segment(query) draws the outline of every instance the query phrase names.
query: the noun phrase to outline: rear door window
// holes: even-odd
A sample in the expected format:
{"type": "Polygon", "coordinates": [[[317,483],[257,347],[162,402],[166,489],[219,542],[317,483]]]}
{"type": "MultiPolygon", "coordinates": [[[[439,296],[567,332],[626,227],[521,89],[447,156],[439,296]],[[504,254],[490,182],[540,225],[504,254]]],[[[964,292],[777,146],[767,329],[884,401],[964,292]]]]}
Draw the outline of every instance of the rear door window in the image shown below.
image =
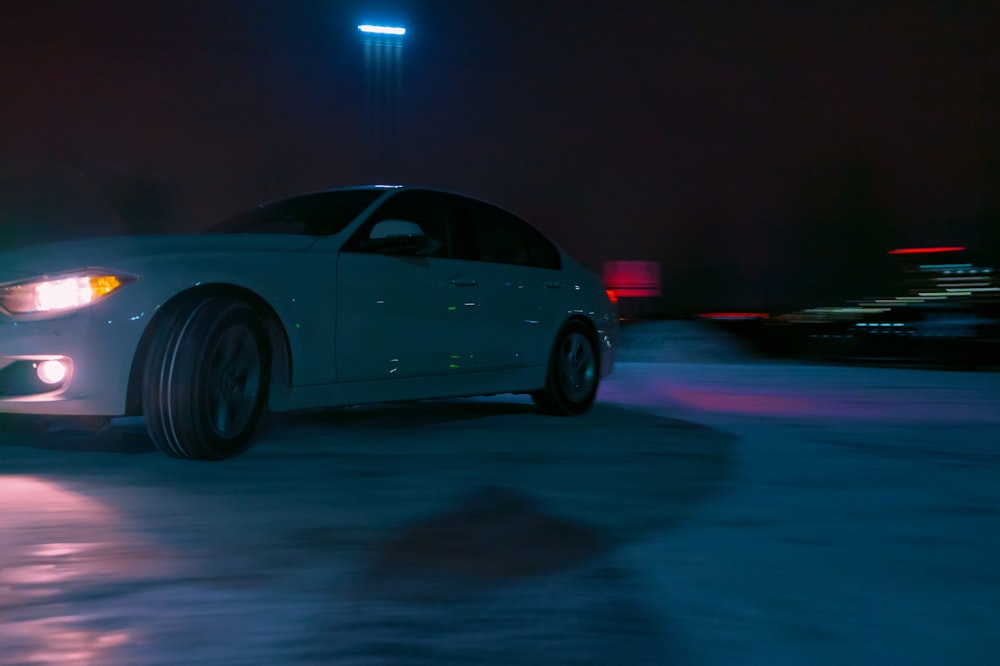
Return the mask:
{"type": "Polygon", "coordinates": [[[468,206],[469,220],[474,234],[477,259],[484,261],[520,265],[551,269],[558,269],[562,266],[558,249],[539,231],[512,213],[486,203],[470,200],[468,206]]]}

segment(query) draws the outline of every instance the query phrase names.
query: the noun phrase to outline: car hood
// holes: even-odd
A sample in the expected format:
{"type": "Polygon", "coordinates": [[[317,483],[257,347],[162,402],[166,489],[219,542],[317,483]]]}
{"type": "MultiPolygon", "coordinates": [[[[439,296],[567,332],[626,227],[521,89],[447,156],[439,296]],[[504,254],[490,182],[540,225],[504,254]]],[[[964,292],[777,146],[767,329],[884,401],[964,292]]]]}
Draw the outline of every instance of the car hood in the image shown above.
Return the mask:
{"type": "Polygon", "coordinates": [[[0,283],[35,276],[88,267],[114,268],[116,264],[124,262],[133,263],[147,257],[186,256],[205,253],[280,252],[303,250],[315,244],[318,238],[310,236],[265,234],[195,234],[189,235],[137,236],[122,236],[58,242],[30,246],[0,252],[0,283]]]}

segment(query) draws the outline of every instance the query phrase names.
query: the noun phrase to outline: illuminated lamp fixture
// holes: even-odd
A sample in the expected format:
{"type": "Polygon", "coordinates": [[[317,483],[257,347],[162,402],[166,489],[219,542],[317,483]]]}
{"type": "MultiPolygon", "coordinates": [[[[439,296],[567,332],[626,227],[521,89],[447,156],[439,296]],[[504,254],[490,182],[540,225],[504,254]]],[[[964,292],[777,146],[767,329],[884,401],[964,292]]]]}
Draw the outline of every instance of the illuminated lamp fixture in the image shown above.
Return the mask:
{"type": "Polygon", "coordinates": [[[45,384],[50,385],[55,385],[64,382],[69,373],[68,363],[64,360],[60,359],[51,359],[42,361],[36,363],[36,372],[39,380],[45,384]]]}
{"type": "Polygon", "coordinates": [[[394,36],[404,36],[406,33],[406,29],[402,27],[386,26],[363,24],[358,26],[358,30],[364,33],[394,36]]]}

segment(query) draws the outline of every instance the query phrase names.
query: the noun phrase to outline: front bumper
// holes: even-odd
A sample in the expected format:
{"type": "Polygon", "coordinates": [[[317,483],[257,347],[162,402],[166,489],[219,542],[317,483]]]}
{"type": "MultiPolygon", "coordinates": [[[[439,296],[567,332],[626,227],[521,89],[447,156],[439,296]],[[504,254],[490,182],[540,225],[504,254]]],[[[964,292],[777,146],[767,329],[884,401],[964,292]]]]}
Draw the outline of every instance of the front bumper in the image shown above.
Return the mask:
{"type": "Polygon", "coordinates": [[[0,412],[51,415],[84,415],[119,416],[125,413],[128,384],[134,353],[144,325],[143,317],[117,317],[103,303],[55,318],[29,319],[0,314],[0,412]],[[48,360],[56,360],[69,371],[63,382],[47,384],[39,379],[38,366],[48,360]]]}

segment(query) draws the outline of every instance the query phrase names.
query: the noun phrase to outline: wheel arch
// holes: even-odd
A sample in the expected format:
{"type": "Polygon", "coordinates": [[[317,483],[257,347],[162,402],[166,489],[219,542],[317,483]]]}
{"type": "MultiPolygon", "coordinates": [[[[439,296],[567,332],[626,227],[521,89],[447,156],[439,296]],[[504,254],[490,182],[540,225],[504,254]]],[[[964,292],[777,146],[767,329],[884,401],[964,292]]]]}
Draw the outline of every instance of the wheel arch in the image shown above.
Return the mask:
{"type": "Polygon", "coordinates": [[[566,318],[560,325],[553,340],[553,344],[555,344],[561,332],[571,323],[579,323],[583,325],[593,345],[594,351],[597,357],[598,368],[600,367],[602,351],[598,335],[598,330],[596,324],[588,317],[582,314],[577,313],[566,318]]]}
{"type": "Polygon", "coordinates": [[[531,392],[531,398],[541,413],[559,416],[576,416],[588,411],[595,399],[600,381],[600,364],[601,354],[598,342],[598,330],[594,322],[581,313],[571,313],[562,323],[554,337],[546,368],[544,385],[540,389],[531,392]],[[585,338],[589,344],[591,357],[579,352],[583,346],[574,340],[571,346],[564,344],[572,336],[585,338]]]}
{"type": "Polygon", "coordinates": [[[238,285],[216,283],[196,286],[178,293],[159,307],[141,337],[131,364],[126,401],[126,416],[136,416],[142,414],[142,376],[145,363],[157,331],[172,313],[208,298],[223,297],[238,300],[251,306],[260,319],[267,335],[271,361],[269,396],[286,393],[291,389],[292,371],[292,357],[287,332],[278,314],[259,294],[238,285]]]}

